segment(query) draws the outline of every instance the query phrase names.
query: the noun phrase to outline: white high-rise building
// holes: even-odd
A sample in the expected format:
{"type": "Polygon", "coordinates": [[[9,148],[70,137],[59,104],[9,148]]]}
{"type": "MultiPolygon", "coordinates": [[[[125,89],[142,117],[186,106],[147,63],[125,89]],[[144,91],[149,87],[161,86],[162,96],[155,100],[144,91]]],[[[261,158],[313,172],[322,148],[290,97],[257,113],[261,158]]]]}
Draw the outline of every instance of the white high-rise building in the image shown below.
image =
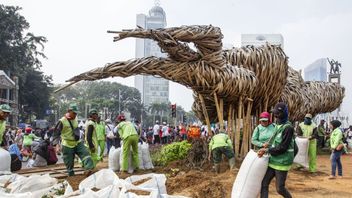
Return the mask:
{"type": "Polygon", "coordinates": [[[282,35],[280,34],[241,34],[241,46],[245,46],[250,45],[259,46],[263,45],[267,43],[274,45],[280,45],[283,50],[284,46],[284,39],[282,35]]]}
{"type": "Polygon", "coordinates": [[[304,68],[304,80],[307,81],[322,81],[327,82],[327,65],[328,63],[326,58],[320,58],[304,68]]]}
{"type": "MultiPolygon", "coordinates": [[[[135,86],[140,92],[142,101],[145,106],[148,106],[153,103],[169,103],[169,81],[162,78],[158,78],[153,76],[139,75],[135,77],[135,86]]],[[[145,29],[149,29],[166,28],[166,15],[164,11],[160,6],[156,5],[149,11],[149,15],[141,14],[137,14],[137,26],[141,27],[145,29]]],[[[155,41],[148,39],[136,39],[136,58],[146,57],[151,56],[161,57],[165,57],[166,55],[162,53],[160,48],[155,41]]]]}

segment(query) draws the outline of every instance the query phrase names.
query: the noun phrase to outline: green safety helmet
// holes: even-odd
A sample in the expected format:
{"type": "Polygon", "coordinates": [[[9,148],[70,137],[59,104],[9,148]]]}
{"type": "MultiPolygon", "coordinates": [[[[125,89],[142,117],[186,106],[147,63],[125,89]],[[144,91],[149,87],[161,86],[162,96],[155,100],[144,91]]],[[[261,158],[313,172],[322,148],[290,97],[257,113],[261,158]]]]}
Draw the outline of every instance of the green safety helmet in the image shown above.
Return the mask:
{"type": "Polygon", "coordinates": [[[11,111],[11,107],[7,104],[3,104],[1,105],[0,106],[0,111],[5,112],[11,113],[12,109],[11,111]]]}

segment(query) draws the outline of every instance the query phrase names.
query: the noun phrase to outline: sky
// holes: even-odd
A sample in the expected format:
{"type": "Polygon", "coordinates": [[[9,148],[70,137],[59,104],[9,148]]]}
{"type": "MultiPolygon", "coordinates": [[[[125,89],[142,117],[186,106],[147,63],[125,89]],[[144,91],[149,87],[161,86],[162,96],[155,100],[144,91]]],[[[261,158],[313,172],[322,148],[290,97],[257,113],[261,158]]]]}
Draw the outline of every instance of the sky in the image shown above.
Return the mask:
{"type": "MultiPolygon", "coordinates": [[[[241,34],[252,33],[270,34],[275,33],[283,34],[284,40],[284,50],[289,59],[289,65],[297,70],[302,69],[319,58],[329,57],[339,61],[342,65],[342,83],[346,88],[346,96],[343,103],[342,111],[348,115],[352,108],[352,86],[348,78],[352,73],[352,24],[352,1],[347,0],[233,0],[161,0],[160,5],[166,13],[167,27],[172,27],[184,25],[210,25],[220,27],[224,36],[223,42],[225,46],[232,45],[239,48],[241,41],[241,34]]],[[[103,66],[107,63],[135,58],[135,39],[131,38],[113,43],[113,34],[106,33],[107,30],[113,30],[132,29],[136,27],[136,15],[142,13],[146,14],[155,4],[154,0],[105,0],[101,1],[87,0],[62,0],[58,1],[38,0],[0,0],[0,4],[18,6],[23,8],[21,13],[31,25],[29,31],[37,35],[45,36],[48,40],[45,46],[44,52],[49,59],[43,61],[43,70],[46,75],[52,75],[54,82],[62,84],[71,77],[94,68],[103,66]]],[[[170,101],[190,110],[193,102],[192,91],[180,85],[170,82],[170,101]]],[[[118,82],[130,86],[134,86],[134,77],[126,78],[112,78],[107,80],[118,82]]]]}

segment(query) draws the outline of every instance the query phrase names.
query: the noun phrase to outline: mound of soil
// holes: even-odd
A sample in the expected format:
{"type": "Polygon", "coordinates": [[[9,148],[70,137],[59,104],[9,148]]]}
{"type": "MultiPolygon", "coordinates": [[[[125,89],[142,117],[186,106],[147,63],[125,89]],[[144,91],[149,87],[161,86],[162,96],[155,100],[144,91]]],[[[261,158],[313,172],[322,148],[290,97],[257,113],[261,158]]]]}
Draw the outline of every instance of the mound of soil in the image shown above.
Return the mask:
{"type": "MultiPolygon", "coordinates": [[[[216,174],[212,169],[212,164],[208,162],[201,168],[197,170],[187,168],[182,161],[172,162],[167,167],[157,167],[153,170],[145,171],[141,170],[136,174],[145,174],[153,172],[166,174],[167,178],[166,185],[168,194],[173,195],[180,195],[198,198],[204,197],[211,198],[230,198],[233,184],[237,174],[237,171],[228,171],[228,162],[221,162],[221,174],[216,174]]],[[[312,197],[310,198],[333,197],[343,198],[352,197],[352,155],[346,155],[342,156],[343,173],[344,177],[339,179],[331,180],[328,179],[331,169],[329,155],[319,155],[317,161],[317,166],[318,172],[314,174],[309,173],[307,170],[290,170],[288,176],[286,183],[286,185],[293,197],[301,198],[312,197]]],[[[66,178],[74,190],[78,189],[78,185],[86,176],[79,175],[77,176],[66,178]]],[[[276,198],[282,197],[276,192],[275,179],[272,180],[269,191],[269,197],[276,198]]],[[[124,178],[130,175],[121,175],[118,173],[119,178],[124,178]]],[[[107,167],[99,166],[99,168],[105,168],[107,167]]]]}

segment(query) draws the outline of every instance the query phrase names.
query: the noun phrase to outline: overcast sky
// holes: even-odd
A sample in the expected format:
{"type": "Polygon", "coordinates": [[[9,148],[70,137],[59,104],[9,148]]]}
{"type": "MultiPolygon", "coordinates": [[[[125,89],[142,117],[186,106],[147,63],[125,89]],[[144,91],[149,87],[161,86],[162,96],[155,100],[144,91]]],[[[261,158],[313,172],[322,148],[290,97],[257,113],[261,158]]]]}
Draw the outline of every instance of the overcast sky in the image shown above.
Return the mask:
{"type": "MultiPolygon", "coordinates": [[[[302,69],[319,58],[330,57],[342,63],[342,83],[346,88],[343,110],[346,114],[352,111],[352,105],[351,82],[348,80],[352,73],[352,42],[351,38],[352,32],[352,1],[347,0],[233,0],[161,0],[161,7],[166,11],[167,27],[186,25],[210,24],[220,27],[224,36],[223,44],[231,44],[236,47],[240,47],[240,35],[244,33],[281,33],[284,38],[284,50],[289,57],[289,65],[295,69],[302,69]]],[[[154,5],[154,0],[106,0],[102,1],[84,0],[62,0],[58,1],[38,0],[0,0],[1,4],[19,6],[23,8],[21,12],[30,24],[30,32],[47,37],[48,41],[44,52],[49,59],[43,61],[43,71],[48,75],[52,75],[55,83],[61,83],[73,76],[110,62],[127,60],[135,57],[135,39],[132,38],[113,43],[113,34],[106,34],[106,30],[118,30],[136,28],[136,14],[147,13],[154,5]]],[[[186,110],[190,110],[193,102],[192,92],[188,89],[174,83],[170,83],[170,101],[182,105],[186,110]]],[[[109,79],[130,86],[134,86],[134,76],[125,79],[121,78],[109,79]]]]}

